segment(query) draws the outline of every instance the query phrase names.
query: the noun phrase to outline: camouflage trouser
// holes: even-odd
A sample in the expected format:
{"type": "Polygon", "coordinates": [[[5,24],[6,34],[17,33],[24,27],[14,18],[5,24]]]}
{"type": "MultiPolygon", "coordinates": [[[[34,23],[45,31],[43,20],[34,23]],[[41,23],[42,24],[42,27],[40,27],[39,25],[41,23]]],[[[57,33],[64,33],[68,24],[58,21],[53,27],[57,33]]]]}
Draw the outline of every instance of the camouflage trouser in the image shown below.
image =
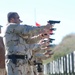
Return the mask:
{"type": "Polygon", "coordinates": [[[33,71],[34,75],[37,75],[37,70],[36,65],[33,65],[33,71]]]}
{"type": "Polygon", "coordinates": [[[35,75],[33,71],[33,66],[29,65],[28,67],[28,71],[27,75],[35,75]]]}
{"type": "Polygon", "coordinates": [[[36,65],[33,65],[33,71],[34,75],[44,75],[43,72],[43,65],[41,65],[42,72],[38,72],[37,67],[36,65]]]}
{"type": "Polygon", "coordinates": [[[28,64],[25,60],[21,59],[18,59],[16,64],[13,64],[11,59],[6,59],[5,62],[5,64],[7,75],[29,75],[27,74],[28,68],[28,64]]]}
{"type": "Polygon", "coordinates": [[[36,75],[44,75],[43,72],[41,72],[36,75]]]}

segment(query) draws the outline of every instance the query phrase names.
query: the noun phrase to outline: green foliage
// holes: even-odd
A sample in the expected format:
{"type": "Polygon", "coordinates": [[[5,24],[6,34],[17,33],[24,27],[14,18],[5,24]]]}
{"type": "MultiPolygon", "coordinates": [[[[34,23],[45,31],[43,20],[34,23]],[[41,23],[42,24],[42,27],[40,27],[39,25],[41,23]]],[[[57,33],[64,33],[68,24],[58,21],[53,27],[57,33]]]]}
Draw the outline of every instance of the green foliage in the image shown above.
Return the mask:
{"type": "Polygon", "coordinates": [[[74,51],[75,51],[75,34],[68,34],[70,35],[66,35],[62,40],[60,44],[55,46],[52,50],[54,51],[54,53],[51,58],[48,59],[43,62],[47,63],[51,61],[59,58],[60,57],[70,53],[74,51]]]}

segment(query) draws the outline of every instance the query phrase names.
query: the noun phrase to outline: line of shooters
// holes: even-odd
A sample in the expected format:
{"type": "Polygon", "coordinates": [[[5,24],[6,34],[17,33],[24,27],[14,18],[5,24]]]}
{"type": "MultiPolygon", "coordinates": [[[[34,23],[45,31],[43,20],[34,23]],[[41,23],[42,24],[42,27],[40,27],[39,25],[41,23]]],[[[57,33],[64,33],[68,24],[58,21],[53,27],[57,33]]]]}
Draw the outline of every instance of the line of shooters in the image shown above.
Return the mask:
{"type": "MultiPolygon", "coordinates": [[[[51,25],[50,29],[49,33],[50,31],[50,34],[48,37],[44,38],[41,39],[43,40],[38,41],[42,44],[41,49],[41,50],[36,49],[38,50],[33,50],[30,52],[29,52],[31,56],[28,61],[28,66],[29,64],[28,69],[29,67],[28,74],[29,75],[44,75],[44,69],[43,60],[45,60],[51,57],[54,53],[51,49],[51,47],[56,46],[53,44],[49,44],[51,43],[56,39],[50,38],[50,35],[51,35],[55,34],[52,32],[56,30],[56,28],[53,28],[55,23],[60,23],[60,21],[56,21],[50,20],[47,22],[51,25]]],[[[44,34],[41,36],[45,36],[48,34],[44,34]]],[[[47,32],[48,32],[48,31],[47,30],[47,32]]]]}
{"type": "MultiPolygon", "coordinates": [[[[60,21],[56,21],[50,20],[48,22],[51,26],[50,27],[50,31],[46,31],[51,33],[45,38],[47,39],[43,38],[38,42],[42,44],[41,47],[41,51],[40,49],[34,50],[29,50],[29,54],[30,56],[28,57],[30,57],[28,61],[28,70],[26,71],[28,71],[27,75],[44,75],[44,69],[43,60],[45,60],[51,57],[51,55],[55,54],[54,53],[50,48],[54,46],[54,45],[49,44],[52,43],[53,40],[56,40],[51,38],[50,37],[51,34],[52,36],[53,32],[51,32],[57,29],[53,28],[53,25],[56,23],[60,23],[60,21]]],[[[45,33],[40,36],[45,36],[48,34],[45,33]]],[[[16,61],[13,61],[13,63],[16,63],[16,61]]],[[[25,37],[23,38],[27,38],[29,37],[25,37]]],[[[27,56],[24,58],[28,58],[27,56]]],[[[22,22],[21,20],[20,23],[22,22]]],[[[34,38],[33,36],[32,38],[34,38]]],[[[27,40],[27,42],[28,42],[28,41],[27,40]]]]}
{"type": "Polygon", "coordinates": [[[4,40],[5,50],[5,64],[7,75],[43,75],[44,68],[43,64],[43,60],[44,60],[51,57],[51,54],[52,56],[54,52],[51,49],[52,46],[54,46],[49,43],[53,41],[51,40],[53,40],[55,39],[51,39],[50,36],[50,35],[54,34],[51,32],[56,29],[53,28],[53,24],[58,23],[60,23],[60,21],[56,21],[50,20],[48,21],[47,25],[43,26],[35,27],[37,26],[31,26],[24,24],[26,25],[21,25],[19,24],[23,21],[21,21],[19,16],[18,13],[14,12],[9,12],[7,16],[8,20],[8,23],[5,30],[3,40],[4,40]]]}

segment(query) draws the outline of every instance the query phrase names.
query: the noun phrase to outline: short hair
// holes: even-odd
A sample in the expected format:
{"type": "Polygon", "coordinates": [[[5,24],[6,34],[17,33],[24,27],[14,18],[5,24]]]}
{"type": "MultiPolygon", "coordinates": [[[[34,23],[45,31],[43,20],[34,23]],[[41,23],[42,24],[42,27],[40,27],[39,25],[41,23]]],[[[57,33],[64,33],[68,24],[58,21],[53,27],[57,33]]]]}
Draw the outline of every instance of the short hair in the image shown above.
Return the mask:
{"type": "Polygon", "coordinates": [[[8,22],[10,22],[11,18],[15,18],[15,15],[18,13],[16,12],[9,12],[7,16],[8,22]]]}

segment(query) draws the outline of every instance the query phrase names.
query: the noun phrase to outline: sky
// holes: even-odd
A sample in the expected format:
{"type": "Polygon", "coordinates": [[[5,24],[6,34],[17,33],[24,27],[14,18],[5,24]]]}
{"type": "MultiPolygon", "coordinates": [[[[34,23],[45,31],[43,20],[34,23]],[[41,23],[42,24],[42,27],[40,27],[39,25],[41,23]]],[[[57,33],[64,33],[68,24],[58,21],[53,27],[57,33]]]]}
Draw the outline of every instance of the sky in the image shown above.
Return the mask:
{"type": "MultiPolygon", "coordinates": [[[[23,24],[33,25],[33,26],[35,25],[35,21],[42,25],[46,25],[48,20],[59,20],[61,21],[60,24],[55,24],[54,26],[56,29],[56,31],[54,31],[55,34],[51,36],[51,37],[55,39],[54,43],[57,44],[59,44],[66,35],[73,33],[75,33],[75,0],[1,0],[0,3],[0,25],[4,26],[2,28],[2,32],[4,29],[5,25],[6,27],[7,21],[7,16],[8,12],[14,11],[19,13],[18,14],[20,15],[20,18],[23,22],[23,24]]],[[[2,37],[3,31],[2,33],[2,34],[0,34],[2,37]]]]}

